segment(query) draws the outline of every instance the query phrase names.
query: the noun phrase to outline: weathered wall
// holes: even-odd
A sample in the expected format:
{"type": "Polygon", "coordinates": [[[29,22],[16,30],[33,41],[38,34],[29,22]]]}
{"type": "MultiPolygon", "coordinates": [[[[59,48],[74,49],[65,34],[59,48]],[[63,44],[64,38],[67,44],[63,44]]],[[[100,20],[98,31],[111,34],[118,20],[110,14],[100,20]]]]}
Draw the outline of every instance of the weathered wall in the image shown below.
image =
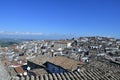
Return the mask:
{"type": "Polygon", "coordinates": [[[10,76],[6,69],[5,68],[1,63],[1,60],[0,62],[0,80],[10,80],[10,76]]]}

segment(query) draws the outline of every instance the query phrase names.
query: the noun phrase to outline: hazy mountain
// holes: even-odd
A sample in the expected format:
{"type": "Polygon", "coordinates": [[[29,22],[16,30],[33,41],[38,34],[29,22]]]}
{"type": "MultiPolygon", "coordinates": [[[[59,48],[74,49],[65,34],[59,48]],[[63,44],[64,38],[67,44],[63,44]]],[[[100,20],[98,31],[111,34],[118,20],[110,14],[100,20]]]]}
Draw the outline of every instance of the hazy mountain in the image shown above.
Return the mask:
{"type": "Polygon", "coordinates": [[[0,34],[0,39],[8,39],[6,38],[11,39],[37,39],[41,40],[48,39],[63,39],[70,38],[70,36],[64,35],[50,34],[52,35],[10,35],[6,34],[8,35],[4,34],[0,34]]]}

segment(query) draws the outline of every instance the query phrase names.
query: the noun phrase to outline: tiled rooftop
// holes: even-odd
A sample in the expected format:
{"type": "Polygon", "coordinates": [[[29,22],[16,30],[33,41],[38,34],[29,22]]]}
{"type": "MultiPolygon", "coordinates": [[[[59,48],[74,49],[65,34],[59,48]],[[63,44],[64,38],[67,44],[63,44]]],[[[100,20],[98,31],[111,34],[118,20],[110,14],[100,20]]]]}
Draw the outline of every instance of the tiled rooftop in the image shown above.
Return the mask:
{"type": "Polygon", "coordinates": [[[52,63],[63,68],[67,70],[71,70],[69,71],[76,69],[77,68],[79,64],[83,64],[79,62],[69,58],[61,56],[54,56],[56,57],[52,57],[48,62],[52,63]]]}
{"type": "Polygon", "coordinates": [[[23,77],[18,77],[11,80],[120,80],[120,74],[118,73],[105,74],[101,74],[105,72],[104,71],[100,71],[100,70],[96,68],[97,69],[91,70],[87,70],[79,72],[75,71],[76,72],[70,72],[60,73],[54,74],[56,73],[41,75],[35,75],[33,76],[34,75],[23,77]]]}

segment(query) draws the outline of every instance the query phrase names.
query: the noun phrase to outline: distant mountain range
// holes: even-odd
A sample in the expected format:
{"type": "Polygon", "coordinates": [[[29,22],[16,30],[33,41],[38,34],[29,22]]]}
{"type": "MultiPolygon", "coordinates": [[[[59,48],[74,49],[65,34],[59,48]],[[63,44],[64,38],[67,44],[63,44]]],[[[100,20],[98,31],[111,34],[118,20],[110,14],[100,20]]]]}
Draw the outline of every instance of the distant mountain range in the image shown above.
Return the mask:
{"type": "Polygon", "coordinates": [[[51,39],[49,40],[53,39],[51,40],[56,39],[63,39],[72,38],[70,36],[64,35],[12,35],[4,34],[0,34],[0,39],[29,39],[33,40],[33,39],[38,40],[42,40],[51,39]]]}

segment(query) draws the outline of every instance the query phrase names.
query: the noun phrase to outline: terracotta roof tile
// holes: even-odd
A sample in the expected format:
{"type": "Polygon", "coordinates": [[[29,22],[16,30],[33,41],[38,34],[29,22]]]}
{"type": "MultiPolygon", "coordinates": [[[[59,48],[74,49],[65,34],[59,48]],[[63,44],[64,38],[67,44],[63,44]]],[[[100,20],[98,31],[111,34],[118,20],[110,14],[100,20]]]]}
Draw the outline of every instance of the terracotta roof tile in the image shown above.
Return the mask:
{"type": "Polygon", "coordinates": [[[57,56],[52,58],[49,60],[49,62],[64,68],[65,69],[69,70],[73,70],[77,68],[80,63],[81,65],[81,63],[72,59],[70,59],[66,57],[61,56],[57,56]]]}
{"type": "Polygon", "coordinates": [[[16,67],[14,68],[17,73],[21,73],[24,74],[24,71],[22,67],[16,67]]]}

